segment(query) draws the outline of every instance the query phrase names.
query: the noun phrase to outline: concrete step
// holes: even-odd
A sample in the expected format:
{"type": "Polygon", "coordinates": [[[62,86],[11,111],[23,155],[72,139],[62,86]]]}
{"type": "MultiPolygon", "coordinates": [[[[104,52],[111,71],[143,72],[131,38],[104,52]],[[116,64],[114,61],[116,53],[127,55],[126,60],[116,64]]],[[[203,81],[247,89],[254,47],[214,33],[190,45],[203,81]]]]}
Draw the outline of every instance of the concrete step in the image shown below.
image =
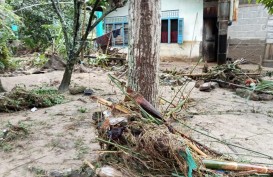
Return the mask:
{"type": "Polygon", "coordinates": [[[262,66],[267,67],[272,67],[273,69],[273,60],[263,60],[262,66]]]}

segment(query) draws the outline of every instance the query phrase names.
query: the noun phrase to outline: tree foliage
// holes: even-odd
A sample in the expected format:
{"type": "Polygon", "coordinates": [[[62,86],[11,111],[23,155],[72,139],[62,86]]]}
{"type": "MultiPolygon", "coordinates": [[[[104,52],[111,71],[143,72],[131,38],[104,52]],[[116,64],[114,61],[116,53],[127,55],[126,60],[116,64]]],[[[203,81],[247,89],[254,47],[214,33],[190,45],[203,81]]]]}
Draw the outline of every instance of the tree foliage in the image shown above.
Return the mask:
{"type": "Polygon", "coordinates": [[[268,10],[270,14],[273,14],[273,1],[271,0],[257,0],[258,3],[261,3],[265,5],[268,10]]]}
{"type": "Polygon", "coordinates": [[[90,0],[84,1],[74,0],[73,11],[73,21],[72,28],[70,28],[66,16],[59,0],[51,0],[52,4],[54,10],[57,15],[61,25],[64,38],[65,45],[66,51],[68,58],[66,67],[61,84],[59,88],[60,91],[67,91],[70,84],[73,68],[78,61],[79,54],[86,48],[87,42],[87,38],[89,34],[107,15],[115,10],[120,7],[123,7],[128,0],[90,0]],[[99,9],[104,9],[103,15],[99,18],[96,17],[95,12],[99,9]],[[89,6],[88,16],[85,21],[85,15],[87,7],[89,6]]]}
{"type": "Polygon", "coordinates": [[[16,37],[11,29],[11,25],[14,23],[20,23],[20,19],[17,15],[13,13],[11,6],[10,6],[6,4],[0,4],[0,70],[2,70],[9,67],[9,57],[10,53],[7,46],[8,41],[13,39],[16,37]]]}
{"type": "MultiPolygon", "coordinates": [[[[39,51],[43,52],[51,45],[54,37],[49,29],[44,26],[51,25],[58,23],[58,18],[56,14],[52,9],[51,3],[46,0],[7,0],[6,2],[12,6],[16,14],[19,15],[24,23],[24,26],[20,30],[20,38],[23,43],[33,51],[39,51]]],[[[63,12],[66,17],[67,23],[71,28],[73,17],[73,4],[68,0],[63,0],[64,3],[62,4],[63,8],[63,12]]]]}

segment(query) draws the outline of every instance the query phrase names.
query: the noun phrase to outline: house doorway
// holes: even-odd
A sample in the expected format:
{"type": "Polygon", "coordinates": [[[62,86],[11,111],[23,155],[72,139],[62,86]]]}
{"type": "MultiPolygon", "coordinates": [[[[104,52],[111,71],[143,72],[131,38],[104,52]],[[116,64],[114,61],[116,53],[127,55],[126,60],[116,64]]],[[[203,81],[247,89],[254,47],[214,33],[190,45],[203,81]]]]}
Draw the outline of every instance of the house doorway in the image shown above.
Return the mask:
{"type": "Polygon", "coordinates": [[[170,28],[171,32],[171,38],[170,42],[173,43],[177,43],[178,35],[178,19],[173,19],[169,22],[171,22],[171,30],[170,28]]]}
{"type": "Polygon", "coordinates": [[[208,62],[213,62],[217,61],[217,57],[218,41],[218,37],[217,18],[217,1],[214,2],[216,2],[213,6],[207,7],[206,6],[206,1],[204,5],[205,6],[204,10],[203,19],[203,40],[202,51],[204,60],[208,62]]]}

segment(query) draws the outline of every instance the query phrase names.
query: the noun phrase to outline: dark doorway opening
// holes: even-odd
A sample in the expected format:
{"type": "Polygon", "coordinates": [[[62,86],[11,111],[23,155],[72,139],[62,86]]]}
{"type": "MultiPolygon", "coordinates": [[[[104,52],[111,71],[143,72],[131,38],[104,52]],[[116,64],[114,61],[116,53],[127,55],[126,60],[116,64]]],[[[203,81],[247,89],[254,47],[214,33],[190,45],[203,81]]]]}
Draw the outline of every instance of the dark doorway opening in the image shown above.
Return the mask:
{"type": "Polygon", "coordinates": [[[168,20],[162,20],[161,27],[161,43],[168,43],[168,20]]]}
{"type": "Polygon", "coordinates": [[[213,4],[204,2],[204,6],[205,6],[204,10],[203,19],[203,36],[202,51],[204,60],[208,62],[213,62],[217,61],[218,38],[217,16],[217,6],[218,4],[216,0],[215,0],[213,4]]]}
{"type": "Polygon", "coordinates": [[[170,42],[173,43],[177,43],[178,35],[178,20],[176,19],[172,19],[171,22],[171,38],[170,42]]]}

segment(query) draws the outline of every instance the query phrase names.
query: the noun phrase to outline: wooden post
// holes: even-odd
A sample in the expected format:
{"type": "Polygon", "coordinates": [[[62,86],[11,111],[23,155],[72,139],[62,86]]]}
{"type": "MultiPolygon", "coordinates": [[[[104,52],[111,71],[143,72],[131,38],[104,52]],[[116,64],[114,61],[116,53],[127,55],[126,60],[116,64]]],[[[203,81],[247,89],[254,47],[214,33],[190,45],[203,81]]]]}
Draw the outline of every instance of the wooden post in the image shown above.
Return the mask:
{"type": "Polygon", "coordinates": [[[219,31],[218,36],[218,40],[217,59],[217,64],[219,65],[224,64],[226,63],[227,53],[227,35],[229,18],[230,10],[230,0],[219,0],[218,3],[218,31],[219,31]]]}

